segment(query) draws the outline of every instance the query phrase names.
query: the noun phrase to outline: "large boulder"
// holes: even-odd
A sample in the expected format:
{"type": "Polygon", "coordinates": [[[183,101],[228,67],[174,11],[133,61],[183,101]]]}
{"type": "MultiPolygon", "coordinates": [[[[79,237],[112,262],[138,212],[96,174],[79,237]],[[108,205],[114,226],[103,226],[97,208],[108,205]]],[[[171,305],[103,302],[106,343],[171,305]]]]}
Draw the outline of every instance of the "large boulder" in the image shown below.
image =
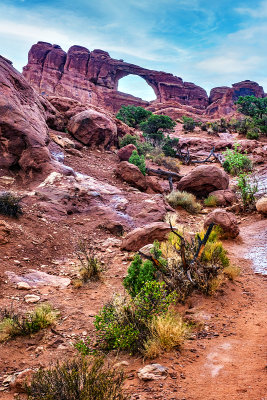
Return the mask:
{"type": "Polygon", "coordinates": [[[239,234],[239,229],[238,225],[237,220],[234,214],[221,209],[216,209],[212,211],[212,212],[208,214],[204,222],[204,227],[206,228],[212,223],[213,223],[221,228],[222,228],[223,234],[222,232],[222,237],[227,238],[234,238],[238,236],[239,234]]]}
{"type": "Polygon", "coordinates": [[[138,167],[126,161],[123,161],[118,164],[116,171],[116,174],[122,179],[131,185],[141,190],[146,190],[147,186],[146,178],[139,169],[138,167]]]}
{"type": "Polygon", "coordinates": [[[257,211],[263,214],[267,215],[267,196],[264,196],[260,198],[256,203],[256,207],[257,211]]]}
{"type": "Polygon", "coordinates": [[[162,222],[156,222],[144,226],[140,228],[137,228],[130,232],[126,235],[122,242],[121,248],[125,250],[132,251],[136,251],[148,244],[152,243],[156,240],[162,241],[166,239],[170,232],[170,225],[166,223],[162,222]]]}
{"type": "Polygon", "coordinates": [[[90,146],[94,148],[99,147],[106,149],[117,143],[117,129],[116,125],[110,117],[93,109],[88,109],[73,116],[70,120],[67,127],[69,131],[73,136],[84,144],[90,146]]]}
{"type": "Polygon", "coordinates": [[[136,147],[134,144],[128,144],[120,149],[117,154],[121,162],[122,161],[129,161],[129,159],[131,156],[133,151],[138,149],[136,147]]]}
{"type": "Polygon", "coordinates": [[[215,166],[207,166],[199,166],[194,169],[182,178],[177,185],[177,189],[181,191],[186,191],[194,194],[198,196],[207,196],[211,192],[218,190],[223,190],[228,188],[229,182],[229,178],[227,174],[221,169],[215,166]]]}
{"type": "Polygon", "coordinates": [[[235,193],[231,190],[229,189],[225,189],[227,190],[219,190],[211,192],[210,193],[209,195],[215,197],[216,199],[216,205],[219,206],[227,206],[231,205],[236,202],[237,202],[237,197],[235,193]]]}

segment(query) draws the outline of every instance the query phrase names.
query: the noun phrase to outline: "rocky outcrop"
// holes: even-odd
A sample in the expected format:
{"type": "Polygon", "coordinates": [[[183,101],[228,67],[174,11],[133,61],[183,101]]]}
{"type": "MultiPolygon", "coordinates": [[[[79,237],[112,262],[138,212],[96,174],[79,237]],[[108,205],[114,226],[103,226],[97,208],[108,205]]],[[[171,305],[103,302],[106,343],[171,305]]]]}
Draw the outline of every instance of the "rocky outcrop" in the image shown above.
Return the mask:
{"type": "Polygon", "coordinates": [[[244,80],[246,81],[239,82],[232,85],[232,88],[222,87],[215,88],[211,90],[210,96],[210,100],[211,104],[207,107],[206,111],[206,115],[214,118],[218,118],[222,116],[229,115],[233,114],[236,110],[235,103],[239,96],[253,95],[257,97],[266,97],[263,88],[258,83],[248,80],[244,80]]]}
{"type": "Polygon", "coordinates": [[[59,95],[79,99],[84,103],[97,104],[116,111],[124,104],[133,104],[137,105],[148,106],[149,103],[134,97],[117,91],[119,78],[120,79],[130,74],[141,76],[154,90],[156,99],[159,102],[176,101],[181,104],[189,105],[199,109],[205,109],[208,104],[208,97],[205,90],[198,86],[189,82],[185,82],[180,78],[165,72],[151,70],[111,58],[107,52],[98,49],[91,52],[86,48],[79,46],[72,46],[66,54],[58,45],[54,45],[44,42],[39,42],[30,49],[28,57],[28,63],[23,70],[23,74],[30,84],[43,95],[59,95]]]}
{"type": "Polygon", "coordinates": [[[215,210],[208,214],[204,222],[204,227],[206,228],[212,223],[213,223],[221,228],[222,228],[223,234],[222,232],[222,237],[227,238],[234,238],[238,236],[239,234],[239,229],[238,225],[237,220],[234,214],[221,209],[215,209],[215,210]]]}
{"type": "Polygon", "coordinates": [[[179,181],[177,185],[177,189],[181,191],[186,191],[194,194],[198,196],[207,196],[211,192],[215,190],[223,190],[228,188],[229,182],[229,178],[227,174],[221,169],[215,166],[205,166],[199,166],[190,172],[179,181]]]}
{"type": "Polygon", "coordinates": [[[54,169],[63,169],[56,161],[53,161],[47,146],[49,142],[48,127],[46,123],[47,115],[46,111],[49,111],[51,117],[56,115],[56,110],[44,99],[39,96],[20,73],[13,68],[11,62],[0,56],[0,151],[1,155],[0,160],[0,168],[21,170],[30,177],[34,172],[43,173],[47,173],[54,169]],[[45,103],[46,109],[44,107],[45,103]]]}

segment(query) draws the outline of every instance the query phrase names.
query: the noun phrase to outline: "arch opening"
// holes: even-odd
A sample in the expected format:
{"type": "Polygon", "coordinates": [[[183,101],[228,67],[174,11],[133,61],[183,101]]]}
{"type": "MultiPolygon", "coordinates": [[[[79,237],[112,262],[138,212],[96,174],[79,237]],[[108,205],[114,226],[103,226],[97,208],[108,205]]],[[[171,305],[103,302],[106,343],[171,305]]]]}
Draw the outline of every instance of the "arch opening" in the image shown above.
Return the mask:
{"type": "Polygon", "coordinates": [[[137,75],[129,74],[128,75],[123,77],[118,80],[118,85],[117,90],[124,93],[140,98],[143,100],[147,101],[151,101],[156,100],[157,97],[155,92],[153,88],[147,83],[145,79],[137,75]]]}

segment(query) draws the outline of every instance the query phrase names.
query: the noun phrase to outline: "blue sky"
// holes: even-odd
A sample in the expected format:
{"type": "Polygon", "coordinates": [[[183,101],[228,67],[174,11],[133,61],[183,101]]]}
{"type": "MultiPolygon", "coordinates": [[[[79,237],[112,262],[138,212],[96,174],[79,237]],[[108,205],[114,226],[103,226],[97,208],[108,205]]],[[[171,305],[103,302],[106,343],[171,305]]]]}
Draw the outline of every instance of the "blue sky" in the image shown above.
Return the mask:
{"type": "MultiPolygon", "coordinates": [[[[32,44],[40,40],[58,44],[66,51],[71,45],[78,44],[91,49],[100,48],[109,52],[111,56],[148,68],[170,72],[205,88],[208,92],[212,87],[232,84],[245,79],[255,80],[267,90],[267,0],[231,0],[88,0],[15,0],[0,1],[0,54],[12,60],[15,67],[20,71],[27,62],[27,53],[32,44]]],[[[118,89],[145,98],[151,98],[150,89],[143,80],[130,76],[120,81],[118,89]]]]}

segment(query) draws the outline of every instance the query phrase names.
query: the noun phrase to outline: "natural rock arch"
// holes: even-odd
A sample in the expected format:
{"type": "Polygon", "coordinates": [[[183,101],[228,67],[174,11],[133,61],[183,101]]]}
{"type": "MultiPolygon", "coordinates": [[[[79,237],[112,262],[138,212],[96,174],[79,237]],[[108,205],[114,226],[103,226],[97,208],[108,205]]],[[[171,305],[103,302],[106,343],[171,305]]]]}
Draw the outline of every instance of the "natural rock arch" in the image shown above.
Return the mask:
{"type": "Polygon", "coordinates": [[[120,92],[133,96],[140,98],[145,101],[154,101],[157,99],[157,95],[155,87],[154,87],[145,79],[142,76],[138,75],[130,74],[126,73],[122,75],[124,76],[118,78],[117,84],[115,89],[119,92],[120,92]],[[148,100],[144,97],[142,95],[134,94],[130,91],[123,90],[120,86],[124,84],[127,80],[127,76],[129,78],[134,78],[134,83],[135,81],[136,85],[141,84],[144,88],[144,93],[147,90],[152,97],[148,100]],[[152,95],[153,92],[153,97],[152,95]]]}

